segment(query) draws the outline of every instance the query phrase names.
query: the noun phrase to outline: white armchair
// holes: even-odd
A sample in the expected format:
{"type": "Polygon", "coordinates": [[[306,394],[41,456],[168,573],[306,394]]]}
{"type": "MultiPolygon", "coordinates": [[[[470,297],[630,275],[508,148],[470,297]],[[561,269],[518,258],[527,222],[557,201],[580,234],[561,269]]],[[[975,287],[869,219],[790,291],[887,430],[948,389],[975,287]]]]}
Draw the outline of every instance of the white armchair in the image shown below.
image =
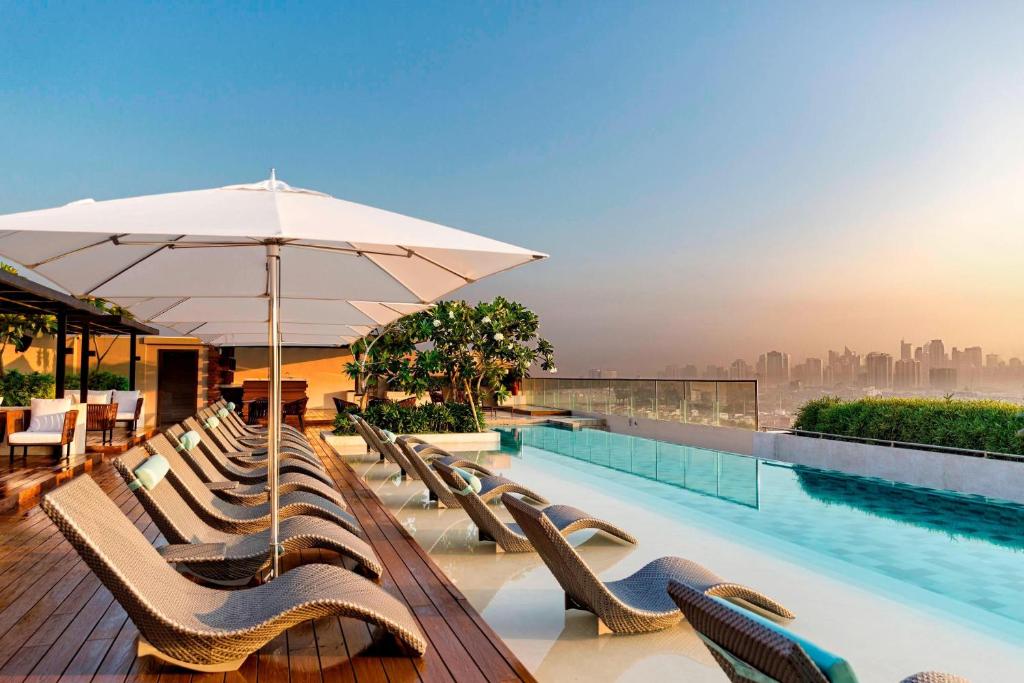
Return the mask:
{"type": "Polygon", "coordinates": [[[74,439],[77,416],[77,410],[72,409],[71,398],[55,399],[43,399],[33,398],[31,406],[31,417],[26,429],[8,434],[8,442],[10,450],[10,465],[14,463],[16,447],[23,447],[22,458],[26,461],[29,447],[46,446],[52,447],[58,460],[65,459],[70,461],[71,445],[74,439]]]}

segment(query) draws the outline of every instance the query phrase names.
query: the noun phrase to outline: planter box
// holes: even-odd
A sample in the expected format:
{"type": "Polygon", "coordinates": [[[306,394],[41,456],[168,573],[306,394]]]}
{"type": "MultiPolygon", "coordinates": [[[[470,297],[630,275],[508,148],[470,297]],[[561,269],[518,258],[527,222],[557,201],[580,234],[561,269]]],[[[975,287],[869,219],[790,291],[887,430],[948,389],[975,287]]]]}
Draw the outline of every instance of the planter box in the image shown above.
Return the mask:
{"type": "MultiPolygon", "coordinates": [[[[417,434],[416,436],[427,442],[449,451],[463,451],[496,450],[500,449],[500,434],[495,431],[486,431],[473,433],[443,433],[417,434]]],[[[367,452],[366,444],[359,435],[343,436],[336,436],[327,431],[321,433],[323,439],[340,454],[361,454],[367,452]]]]}
{"type": "Polygon", "coordinates": [[[754,456],[862,476],[872,477],[924,487],[978,495],[1024,504],[1024,463],[912,449],[898,448],[800,436],[779,432],[768,432],[754,434],[754,456]]]}

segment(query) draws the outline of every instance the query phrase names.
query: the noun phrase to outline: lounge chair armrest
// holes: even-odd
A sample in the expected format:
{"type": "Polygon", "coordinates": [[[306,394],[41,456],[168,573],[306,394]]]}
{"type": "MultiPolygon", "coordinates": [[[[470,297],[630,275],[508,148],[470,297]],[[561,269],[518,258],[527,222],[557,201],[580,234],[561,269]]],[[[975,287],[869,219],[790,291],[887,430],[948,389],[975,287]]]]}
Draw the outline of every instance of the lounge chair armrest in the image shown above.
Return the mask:
{"type": "Polygon", "coordinates": [[[184,544],[172,544],[157,548],[160,555],[169,562],[180,562],[219,561],[226,558],[226,543],[186,543],[184,544]]]}
{"type": "Polygon", "coordinates": [[[221,491],[236,489],[239,483],[232,481],[219,481],[217,482],[207,482],[206,487],[212,491],[221,491]]]}

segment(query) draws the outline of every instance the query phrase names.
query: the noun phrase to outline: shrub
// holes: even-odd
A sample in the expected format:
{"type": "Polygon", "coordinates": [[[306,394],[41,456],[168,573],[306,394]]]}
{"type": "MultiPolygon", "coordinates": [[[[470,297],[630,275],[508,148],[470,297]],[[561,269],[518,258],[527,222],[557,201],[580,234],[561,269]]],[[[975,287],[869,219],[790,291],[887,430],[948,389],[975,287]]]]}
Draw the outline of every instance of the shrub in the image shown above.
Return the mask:
{"type": "Polygon", "coordinates": [[[32,398],[50,398],[54,397],[55,379],[51,374],[33,372],[26,375],[13,369],[0,376],[0,396],[3,396],[5,405],[14,406],[26,406],[30,404],[32,398]]]}
{"type": "MultiPolygon", "coordinates": [[[[127,377],[112,372],[100,370],[89,374],[89,389],[96,390],[117,390],[124,391],[128,390],[129,385],[127,377]]],[[[65,383],[65,389],[80,389],[81,384],[80,375],[77,373],[70,373],[66,376],[65,383]]]]}
{"type": "MultiPolygon", "coordinates": [[[[480,431],[485,427],[483,420],[475,421],[472,409],[468,404],[449,402],[445,403],[431,403],[413,407],[403,407],[395,403],[379,403],[371,406],[362,413],[362,417],[379,428],[391,431],[397,434],[424,433],[464,433],[480,431]]],[[[346,412],[336,416],[334,434],[339,435],[356,433],[346,412]]]]}
{"type": "Polygon", "coordinates": [[[927,399],[871,398],[845,402],[834,396],[810,401],[801,408],[794,423],[795,429],[854,437],[907,442],[995,452],[1024,453],[1024,440],[1017,433],[1024,425],[1020,406],[1006,402],[927,399]]]}

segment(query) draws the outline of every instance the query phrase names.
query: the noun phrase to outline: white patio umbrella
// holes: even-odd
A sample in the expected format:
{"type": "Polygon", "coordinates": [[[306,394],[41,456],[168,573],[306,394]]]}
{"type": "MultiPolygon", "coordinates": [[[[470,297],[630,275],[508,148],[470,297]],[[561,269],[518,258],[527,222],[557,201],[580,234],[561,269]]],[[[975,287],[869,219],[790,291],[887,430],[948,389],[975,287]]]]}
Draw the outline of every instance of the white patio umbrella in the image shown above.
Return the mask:
{"type": "MultiPolygon", "coordinates": [[[[0,216],[0,255],[40,274],[78,296],[100,297],[129,309],[138,319],[181,329],[182,322],[261,323],[265,326],[269,358],[271,405],[280,404],[280,344],[283,324],[327,323],[370,327],[388,322],[480,278],[542,258],[546,255],[433,223],[331,197],[323,193],[291,187],[271,176],[270,180],[252,184],[104,201],[82,200],[62,207],[0,216]]],[[[278,573],[277,465],[279,458],[280,413],[271,409],[268,422],[272,521],[271,536],[274,575],[278,573]]],[[[235,329],[216,336],[259,334],[235,329]]],[[[309,334],[319,342],[330,336],[319,330],[309,334]]]]}

